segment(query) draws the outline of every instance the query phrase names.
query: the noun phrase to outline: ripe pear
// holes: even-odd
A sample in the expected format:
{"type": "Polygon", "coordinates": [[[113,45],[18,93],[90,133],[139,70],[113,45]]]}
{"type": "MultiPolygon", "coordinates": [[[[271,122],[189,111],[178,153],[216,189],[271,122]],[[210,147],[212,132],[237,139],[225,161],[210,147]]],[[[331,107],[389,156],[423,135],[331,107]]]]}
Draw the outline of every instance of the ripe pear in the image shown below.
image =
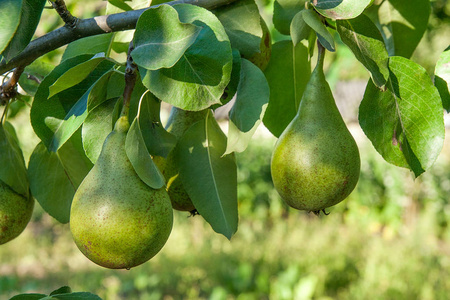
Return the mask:
{"type": "Polygon", "coordinates": [[[276,144],[272,155],[271,170],[274,186],[285,202],[292,207],[301,210],[319,212],[342,201],[351,193],[358,181],[360,172],[360,158],[358,148],[356,143],[346,126],[339,112],[328,84],[325,79],[323,71],[324,51],[320,51],[318,64],[312,73],[295,117],[280,136],[276,144]]]}
{"type": "Polygon", "coordinates": [[[9,242],[21,234],[27,225],[31,218],[34,206],[34,201],[32,197],[28,198],[13,191],[8,185],[1,181],[0,182],[0,245],[9,242]]]}
{"type": "Polygon", "coordinates": [[[95,263],[104,267],[113,269],[130,268],[146,262],[160,251],[168,239],[173,223],[173,214],[168,195],[165,189],[152,189],[139,178],[127,156],[125,148],[125,140],[129,125],[127,117],[120,117],[116,123],[113,131],[109,134],[104,143],[99,157],[95,165],[85,178],[75,193],[71,208],[70,221],[70,228],[75,242],[82,253],[95,263]]]}
{"type": "MultiPolygon", "coordinates": [[[[164,161],[160,159],[156,161],[158,166],[166,178],[167,185],[167,189],[173,208],[177,210],[184,211],[195,212],[195,208],[179,177],[179,170],[176,161],[175,152],[173,149],[164,161]]],[[[173,106],[166,126],[166,130],[174,135],[178,139],[188,130],[190,126],[206,117],[207,110],[197,111],[186,111],[173,106]]]]}

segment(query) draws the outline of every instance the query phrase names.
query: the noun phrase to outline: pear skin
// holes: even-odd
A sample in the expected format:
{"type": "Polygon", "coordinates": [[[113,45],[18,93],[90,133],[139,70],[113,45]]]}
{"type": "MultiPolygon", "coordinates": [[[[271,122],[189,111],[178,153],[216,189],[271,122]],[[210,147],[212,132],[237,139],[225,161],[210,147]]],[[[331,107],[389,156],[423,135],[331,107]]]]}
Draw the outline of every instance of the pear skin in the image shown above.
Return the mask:
{"type": "Polygon", "coordinates": [[[1,181],[0,182],[0,245],[9,242],[21,234],[26,227],[31,218],[34,206],[34,198],[27,198],[13,191],[8,185],[1,181]]]}
{"type": "Polygon", "coordinates": [[[71,206],[70,227],[75,243],[84,255],[97,264],[104,267],[113,269],[130,268],[142,264],[158,253],[166,242],[172,229],[173,215],[169,197],[165,189],[152,189],[139,178],[128,158],[125,149],[125,141],[128,128],[128,121],[122,118],[117,121],[115,128],[105,141],[100,155],[95,165],[83,181],[76,192],[71,206]]]}
{"type": "Polygon", "coordinates": [[[352,192],[358,182],[360,171],[360,160],[359,151],[356,143],[346,126],[339,112],[330,89],[323,72],[324,53],[319,57],[319,62],[312,74],[302,98],[297,115],[291,122],[280,136],[276,144],[272,155],[271,170],[274,185],[283,200],[290,206],[296,209],[317,212],[341,202],[352,192]]]}

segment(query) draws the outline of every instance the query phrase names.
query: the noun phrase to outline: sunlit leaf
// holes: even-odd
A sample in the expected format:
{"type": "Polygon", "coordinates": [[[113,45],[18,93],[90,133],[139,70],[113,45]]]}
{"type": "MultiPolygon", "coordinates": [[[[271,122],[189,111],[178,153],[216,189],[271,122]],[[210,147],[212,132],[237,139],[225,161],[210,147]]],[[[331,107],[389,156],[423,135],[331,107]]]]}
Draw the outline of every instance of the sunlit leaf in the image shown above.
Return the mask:
{"type": "Polygon", "coordinates": [[[312,3],[316,10],[324,16],[328,18],[335,19],[349,19],[354,18],[360,15],[364,10],[371,2],[373,0],[317,0],[312,2],[312,3]]]}
{"type": "Polygon", "coordinates": [[[311,28],[317,33],[317,37],[321,44],[329,51],[334,52],[335,50],[335,46],[334,39],[324,24],[321,20],[318,14],[312,10],[308,9],[309,10],[303,10],[302,13],[303,18],[306,24],[311,28]]]}
{"type": "Polygon", "coordinates": [[[12,0],[2,0],[0,3],[0,55],[8,45],[17,29],[20,22],[22,3],[22,1],[12,0]]]}

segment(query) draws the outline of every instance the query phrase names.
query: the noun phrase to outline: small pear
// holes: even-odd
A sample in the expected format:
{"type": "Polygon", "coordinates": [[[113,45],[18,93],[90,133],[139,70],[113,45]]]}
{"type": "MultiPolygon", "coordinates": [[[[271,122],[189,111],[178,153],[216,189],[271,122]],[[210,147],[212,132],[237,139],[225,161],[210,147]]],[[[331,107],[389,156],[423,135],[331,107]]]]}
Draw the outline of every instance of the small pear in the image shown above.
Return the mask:
{"type": "Polygon", "coordinates": [[[113,269],[130,268],[146,262],[160,251],[168,239],[173,223],[173,214],[168,195],[164,188],[156,190],[149,187],[139,178],[127,156],[125,148],[125,140],[129,125],[127,117],[121,117],[116,123],[114,130],[109,134],[105,141],[100,155],[95,165],[85,178],[75,193],[71,208],[70,221],[70,228],[75,242],[82,253],[95,263],[104,267],[113,269]]]}
{"type": "Polygon", "coordinates": [[[34,201],[31,197],[28,198],[15,192],[6,184],[0,180],[0,245],[9,242],[21,234],[26,227],[31,218],[34,206],[34,201]]]}
{"type": "Polygon", "coordinates": [[[360,158],[358,148],[355,141],[346,126],[339,112],[323,72],[324,50],[319,52],[319,61],[309,80],[298,110],[297,114],[281,135],[275,146],[272,156],[271,170],[274,186],[285,202],[292,207],[301,210],[319,212],[342,201],[350,194],[356,185],[359,178],[360,168],[360,158]]]}
{"type": "MultiPolygon", "coordinates": [[[[179,172],[175,157],[175,152],[173,149],[164,161],[165,162],[157,161],[158,168],[160,167],[167,181],[167,190],[170,197],[173,208],[177,210],[194,212],[195,208],[179,177],[179,172]]],[[[208,110],[196,111],[186,111],[173,106],[169,119],[166,125],[166,130],[174,135],[178,139],[195,123],[205,118],[208,110]]]]}

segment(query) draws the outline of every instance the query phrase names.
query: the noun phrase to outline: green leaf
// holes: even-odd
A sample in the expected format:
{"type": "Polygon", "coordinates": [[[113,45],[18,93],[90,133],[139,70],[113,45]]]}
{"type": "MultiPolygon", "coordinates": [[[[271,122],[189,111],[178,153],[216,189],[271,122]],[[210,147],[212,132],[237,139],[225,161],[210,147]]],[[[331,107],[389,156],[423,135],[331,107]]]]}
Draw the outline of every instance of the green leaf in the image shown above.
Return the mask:
{"type": "Polygon", "coordinates": [[[17,29],[19,25],[21,15],[22,1],[12,0],[1,0],[0,3],[0,54],[2,54],[4,50],[8,45],[17,29]]]}
{"type": "Polygon", "coordinates": [[[90,54],[94,55],[100,53],[104,53],[106,57],[109,56],[112,45],[114,38],[114,33],[108,33],[82,38],[70,43],[66,48],[63,54],[61,61],[64,61],[71,58],[84,54],[90,54]]]}
{"type": "Polygon", "coordinates": [[[133,166],[140,179],[153,189],[160,189],[165,185],[165,181],[164,177],[154,163],[147,149],[144,141],[142,135],[138,120],[139,119],[135,118],[132,123],[127,134],[125,145],[125,148],[128,158],[133,166]]]}
{"type": "Polygon", "coordinates": [[[290,35],[290,25],[295,15],[305,7],[305,0],[275,0],[274,5],[273,19],[273,23],[276,29],[281,33],[285,35],[290,35]]]}
{"type": "Polygon", "coordinates": [[[99,57],[96,55],[91,59],[76,66],[70,69],[59,77],[49,88],[49,93],[48,97],[50,98],[60,92],[76,85],[84,80],[99,64],[105,60],[104,56],[99,57]]]}
{"type": "Polygon", "coordinates": [[[7,47],[2,54],[7,61],[11,59],[22,51],[28,45],[32,38],[38,25],[46,0],[24,0],[23,3],[21,13],[20,22],[13,37],[10,41],[7,47]]]}
{"type": "Polygon", "coordinates": [[[47,297],[47,295],[43,294],[31,293],[27,293],[29,294],[21,294],[14,296],[8,300],[37,300],[42,299],[47,297]]]}
{"type": "Polygon", "coordinates": [[[148,151],[153,156],[157,156],[166,157],[175,146],[177,141],[175,136],[165,130],[161,123],[160,114],[161,102],[149,92],[147,92],[142,96],[138,116],[138,120],[143,138],[148,151]]]}
{"type": "Polygon", "coordinates": [[[306,24],[310,27],[317,33],[317,37],[321,44],[329,51],[334,52],[335,50],[335,46],[334,39],[324,24],[321,20],[319,16],[315,11],[310,9],[302,10],[302,15],[304,20],[306,24]]]}
{"type": "Polygon", "coordinates": [[[89,112],[108,99],[107,97],[108,95],[108,89],[107,91],[108,84],[111,79],[111,76],[116,73],[118,72],[114,70],[110,70],[112,71],[107,72],[98,79],[92,87],[88,97],[87,104],[87,111],[89,112]]]}
{"type": "Polygon", "coordinates": [[[177,11],[172,7],[168,5],[162,5],[158,7],[146,10],[140,17],[137,23],[134,38],[134,48],[132,55],[134,62],[141,67],[150,70],[157,70],[163,68],[170,68],[178,62],[188,48],[194,43],[202,28],[196,25],[183,23],[179,20],[177,11]]]}
{"type": "Polygon", "coordinates": [[[50,295],[50,296],[54,295],[63,294],[72,293],[72,291],[70,287],[68,286],[64,286],[59,288],[58,289],[51,292],[50,295]]]}
{"type": "Polygon", "coordinates": [[[308,50],[301,42],[294,48],[291,41],[281,41],[273,44],[271,59],[267,68],[264,72],[270,88],[270,97],[267,109],[263,119],[264,125],[277,137],[281,134],[286,127],[296,115],[298,105],[305,89],[311,73],[311,69],[308,50]]]}
{"type": "Polygon", "coordinates": [[[305,21],[303,17],[303,11],[299,11],[294,17],[291,23],[290,29],[290,33],[294,46],[296,46],[300,41],[304,40],[308,40],[309,37],[311,33],[311,28],[305,21]]]}
{"type": "Polygon", "coordinates": [[[268,83],[262,71],[256,66],[247,60],[242,58],[241,78],[236,95],[236,99],[234,104],[229,113],[229,123],[228,140],[225,155],[235,151],[242,152],[246,149],[249,142],[264,116],[269,99],[270,92],[268,83]]]}
{"type": "Polygon", "coordinates": [[[114,116],[113,112],[117,102],[118,102],[118,98],[112,98],[100,104],[93,109],[89,111],[87,116],[82,126],[82,140],[85,153],[92,163],[95,163],[100,153],[104,142],[109,133],[113,130],[114,124],[118,116],[114,116]]]}
{"type": "Polygon", "coordinates": [[[185,4],[178,4],[173,6],[178,11],[180,22],[189,23],[203,27],[194,44],[188,48],[180,60],[171,68],[152,71],[140,68],[143,84],[159,99],[182,109],[196,111],[207,108],[216,103],[220,103],[220,99],[229,81],[232,67],[232,53],[230,43],[223,27],[218,19],[209,11],[201,7],[185,4]]]}
{"type": "MultiPolygon", "coordinates": [[[[238,50],[236,49],[232,49],[233,62],[232,66],[232,70],[230,80],[224,91],[224,92],[221,98],[221,104],[217,105],[217,107],[224,105],[231,101],[236,93],[239,84],[240,78],[241,60],[241,56],[238,50]]],[[[214,106],[211,108],[215,109],[216,107],[214,106]]]]}
{"type": "Polygon", "coordinates": [[[27,93],[32,96],[34,96],[40,84],[45,77],[47,75],[51,72],[54,66],[41,60],[36,60],[31,64],[26,67],[19,80],[19,84],[22,89],[27,93]]]}
{"type": "Polygon", "coordinates": [[[390,74],[387,91],[382,92],[369,81],[365,94],[360,106],[359,119],[362,128],[367,136],[372,142],[377,151],[383,156],[386,161],[398,166],[409,168],[413,171],[416,177],[431,167],[443,147],[444,133],[443,111],[438,91],[433,85],[426,71],[419,65],[407,59],[400,57],[391,57],[389,62],[390,74]]]}
{"type": "Polygon", "coordinates": [[[58,149],[65,141],[81,124],[85,117],[86,104],[89,93],[88,91],[102,75],[111,70],[114,64],[110,60],[105,60],[98,65],[96,69],[87,76],[82,82],[51,97],[48,97],[49,93],[49,86],[56,82],[58,78],[68,70],[78,65],[90,57],[90,55],[83,55],[65,61],[55,68],[43,81],[37,90],[30,114],[33,128],[35,132],[48,148],[58,149]]]}
{"type": "Polygon", "coordinates": [[[261,19],[258,8],[254,0],[245,0],[241,1],[237,1],[225,6],[221,6],[213,12],[219,19],[223,25],[230,40],[232,47],[239,50],[242,56],[246,58],[250,58],[254,55],[260,52],[260,46],[263,33],[260,20],[261,19]]]}
{"type": "Polygon", "coordinates": [[[0,122],[0,166],[1,164],[0,173],[0,180],[9,186],[16,192],[25,196],[28,197],[29,193],[29,185],[26,168],[22,151],[18,143],[16,134],[13,126],[9,122],[5,122],[3,126],[0,122]]]}
{"type": "Polygon", "coordinates": [[[183,134],[174,150],[181,180],[188,194],[197,210],[212,227],[214,231],[222,234],[230,239],[237,229],[238,221],[237,198],[237,170],[235,158],[233,154],[222,156],[226,148],[226,137],[221,130],[211,113],[208,113],[207,118],[194,124],[183,134]]]}
{"type": "Polygon", "coordinates": [[[49,297],[49,300],[100,300],[102,299],[98,296],[94,294],[87,292],[75,292],[73,293],[66,294],[52,295],[53,296],[49,297]]]}
{"type": "Polygon", "coordinates": [[[372,79],[376,86],[380,87],[384,86],[389,76],[388,63],[388,56],[382,36],[373,22],[366,15],[361,15],[356,18],[348,20],[339,20],[336,22],[337,26],[337,30],[343,42],[348,46],[355,56],[366,68],[371,74],[372,79]]]}
{"type": "Polygon", "coordinates": [[[388,52],[390,56],[401,56],[408,58],[411,56],[421,39],[426,30],[431,9],[430,0],[413,0],[409,1],[397,0],[385,0],[379,6],[375,5],[371,7],[368,11],[369,16],[379,28],[383,36],[388,52]]]}
{"type": "Polygon", "coordinates": [[[437,62],[435,69],[435,74],[434,83],[438,90],[442,100],[443,107],[449,112],[450,110],[450,47],[441,54],[439,59],[437,62]]]}
{"type": "Polygon", "coordinates": [[[108,0],[109,3],[123,10],[124,11],[129,11],[134,9],[131,7],[126,3],[125,4],[125,0],[108,0]]]}
{"type": "Polygon", "coordinates": [[[92,166],[82,151],[81,144],[81,138],[75,134],[68,143],[59,149],[57,153],[49,152],[43,143],[39,143],[34,150],[30,158],[28,169],[28,174],[30,181],[30,186],[32,194],[44,210],[61,223],[65,223],[69,222],[70,210],[72,199],[76,190],[81,182],[90,170],[92,166]]]}
{"type": "Polygon", "coordinates": [[[318,1],[311,2],[314,7],[319,13],[328,18],[335,19],[351,19],[356,17],[360,15],[364,10],[373,0],[316,0],[318,1]]]}

